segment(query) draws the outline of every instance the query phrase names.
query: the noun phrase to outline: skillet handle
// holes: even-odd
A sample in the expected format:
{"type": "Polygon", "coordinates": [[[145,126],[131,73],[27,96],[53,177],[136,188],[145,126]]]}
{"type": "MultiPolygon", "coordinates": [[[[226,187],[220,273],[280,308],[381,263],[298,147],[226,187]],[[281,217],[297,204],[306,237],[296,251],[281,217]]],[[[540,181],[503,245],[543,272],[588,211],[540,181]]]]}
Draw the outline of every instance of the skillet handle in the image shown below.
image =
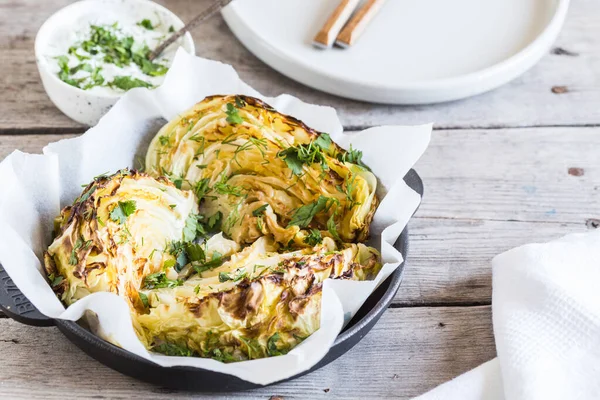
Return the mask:
{"type": "Polygon", "coordinates": [[[404,181],[405,181],[407,185],[417,192],[422,198],[424,194],[424,187],[422,179],[414,169],[410,169],[404,177],[404,181]]]}
{"type": "Polygon", "coordinates": [[[55,321],[39,312],[14,283],[4,268],[0,264],[0,309],[9,317],[17,321],[28,325],[37,326],[53,326],[55,321]]]}

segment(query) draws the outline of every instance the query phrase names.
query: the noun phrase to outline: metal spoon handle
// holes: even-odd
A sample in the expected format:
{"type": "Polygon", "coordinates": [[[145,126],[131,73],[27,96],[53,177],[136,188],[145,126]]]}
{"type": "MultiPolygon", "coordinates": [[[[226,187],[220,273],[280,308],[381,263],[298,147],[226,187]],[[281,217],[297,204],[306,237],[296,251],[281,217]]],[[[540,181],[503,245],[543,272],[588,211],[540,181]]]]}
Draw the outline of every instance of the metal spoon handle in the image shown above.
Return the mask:
{"type": "Polygon", "coordinates": [[[188,31],[194,28],[199,24],[214,15],[227,5],[234,0],[217,0],[189,22],[182,28],[170,36],[170,37],[157,47],[149,54],[148,59],[151,61],[161,54],[166,48],[182,36],[188,31]]]}

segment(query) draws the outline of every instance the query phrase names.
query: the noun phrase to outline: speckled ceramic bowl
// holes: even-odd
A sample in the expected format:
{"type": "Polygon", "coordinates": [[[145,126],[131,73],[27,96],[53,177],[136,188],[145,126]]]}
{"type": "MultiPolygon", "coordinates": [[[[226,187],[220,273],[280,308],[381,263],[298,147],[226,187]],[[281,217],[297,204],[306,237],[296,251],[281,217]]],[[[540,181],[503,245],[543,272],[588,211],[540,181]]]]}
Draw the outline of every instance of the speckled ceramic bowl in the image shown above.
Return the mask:
{"type": "MultiPolygon", "coordinates": [[[[105,17],[113,15],[120,20],[124,15],[136,20],[147,18],[158,19],[167,26],[172,26],[177,30],[185,25],[182,20],[165,8],[149,0],[83,0],[66,6],[51,16],[42,26],[38,32],[35,42],[35,55],[38,68],[45,91],[56,106],[66,115],[76,121],[90,126],[95,125],[102,116],[113,106],[124,93],[99,94],[77,88],[66,83],[59,79],[51,63],[56,61],[49,50],[72,30],[74,25],[83,21],[92,21],[99,16],[105,17]]],[[[195,47],[191,35],[186,32],[181,41],[182,47],[190,54],[195,54],[195,47]]]]}

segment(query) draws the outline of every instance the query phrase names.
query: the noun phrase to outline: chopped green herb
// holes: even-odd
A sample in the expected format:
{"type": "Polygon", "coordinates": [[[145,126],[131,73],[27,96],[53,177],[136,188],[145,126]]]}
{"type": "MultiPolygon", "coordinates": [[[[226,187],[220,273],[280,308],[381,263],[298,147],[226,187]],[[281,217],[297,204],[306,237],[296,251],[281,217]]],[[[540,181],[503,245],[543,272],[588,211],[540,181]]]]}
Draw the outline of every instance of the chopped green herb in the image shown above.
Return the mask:
{"type": "Polygon", "coordinates": [[[192,262],[203,262],[206,258],[205,252],[200,244],[192,243],[187,243],[185,249],[187,256],[188,260],[192,262]]]}
{"type": "Polygon", "coordinates": [[[224,261],[222,254],[216,251],[212,255],[212,260],[202,263],[193,263],[193,266],[196,272],[200,275],[205,271],[214,269],[222,265],[224,261]]]}
{"type": "Polygon", "coordinates": [[[359,150],[353,149],[351,144],[348,151],[342,154],[338,154],[338,160],[343,162],[347,162],[358,165],[365,169],[370,170],[370,168],[363,163],[362,160],[363,153],[359,150]]]}
{"type": "Polygon", "coordinates": [[[330,148],[332,141],[330,136],[326,133],[320,133],[318,137],[314,142],[317,146],[326,151],[328,151],[330,148]]]}
{"type": "Polygon", "coordinates": [[[165,135],[161,135],[160,137],[159,135],[159,141],[162,146],[166,146],[168,145],[170,141],[169,137],[165,135]]]}
{"type": "Polygon", "coordinates": [[[235,270],[233,275],[229,273],[224,272],[220,272],[219,275],[219,281],[223,283],[224,282],[232,280],[232,281],[237,282],[247,277],[247,273],[245,270],[237,269],[235,270]]]}
{"type": "Polygon", "coordinates": [[[237,361],[237,360],[233,355],[226,351],[218,348],[212,350],[212,352],[208,353],[209,357],[210,357],[218,361],[224,362],[228,362],[237,361]]]}
{"type": "Polygon", "coordinates": [[[228,273],[224,272],[220,272],[219,275],[219,281],[222,283],[227,281],[232,280],[232,279],[228,273]]]}
{"type": "Polygon", "coordinates": [[[209,186],[210,182],[210,178],[205,178],[201,179],[195,184],[194,189],[194,193],[195,193],[197,197],[199,202],[205,197],[207,193],[211,190],[209,186]]]}
{"type": "Polygon", "coordinates": [[[287,226],[291,226],[296,225],[302,228],[304,228],[308,226],[316,214],[322,211],[328,210],[335,201],[334,199],[327,197],[321,195],[315,202],[299,207],[295,212],[287,226]]]}
{"type": "MultiPolygon", "coordinates": [[[[128,90],[134,87],[154,87],[149,83],[141,79],[125,77],[116,77],[113,81],[106,83],[104,78],[100,73],[102,69],[100,66],[93,68],[89,63],[83,62],[93,58],[97,61],[115,65],[122,68],[135,63],[147,76],[159,76],[167,73],[168,67],[160,63],[151,62],[148,58],[151,51],[147,45],[136,43],[132,36],[123,35],[117,24],[109,25],[91,25],[89,35],[85,40],[76,43],[68,49],[68,53],[78,59],[80,63],[71,68],[68,67],[69,59],[65,54],[56,58],[60,70],[58,74],[59,78],[68,84],[86,90],[96,86],[107,86],[124,90],[128,90]],[[85,71],[90,75],[75,75],[80,71],[85,71]]],[[[137,24],[149,30],[155,29],[150,20],[144,19],[137,24]]]]}
{"type": "Polygon", "coordinates": [[[289,147],[279,152],[278,157],[282,158],[295,175],[301,175],[303,165],[306,164],[310,165],[319,162],[324,170],[327,166],[325,159],[325,157],[322,152],[322,148],[314,142],[310,142],[309,144],[303,144],[293,147],[289,147]]]}
{"type": "Polygon", "coordinates": [[[242,108],[246,106],[247,104],[241,97],[237,96],[236,95],[235,100],[236,105],[238,108],[242,108]]]}
{"type": "Polygon", "coordinates": [[[219,182],[215,183],[214,188],[217,193],[221,194],[232,195],[237,197],[241,197],[243,196],[241,187],[234,186],[227,183],[228,177],[223,173],[222,178],[219,182]]]}
{"type": "Polygon", "coordinates": [[[216,213],[208,218],[206,226],[207,226],[209,232],[210,231],[211,232],[219,229],[222,221],[222,217],[223,215],[221,211],[219,211],[216,213]]]}
{"type": "Polygon", "coordinates": [[[317,229],[312,229],[309,233],[304,239],[304,243],[305,243],[311,246],[315,246],[322,243],[323,238],[322,237],[321,232],[317,229]]]}
{"type": "Polygon", "coordinates": [[[198,219],[203,218],[197,214],[191,213],[187,218],[185,222],[185,226],[183,230],[183,240],[186,242],[190,242],[194,241],[198,234],[200,229],[200,224],[198,219]]]}
{"type": "Polygon", "coordinates": [[[64,278],[63,276],[59,275],[55,277],[52,274],[52,278],[50,279],[52,288],[53,287],[55,287],[59,285],[63,282],[64,278]]]}
{"type": "Polygon", "coordinates": [[[150,30],[154,30],[154,27],[149,19],[143,19],[143,20],[137,23],[137,25],[138,25],[145,28],[146,29],[150,30]]]}
{"type": "Polygon", "coordinates": [[[143,288],[147,289],[164,288],[173,288],[181,285],[184,283],[180,280],[171,280],[167,278],[165,272],[158,272],[145,276],[143,284],[143,288]]]}
{"type": "Polygon", "coordinates": [[[152,347],[153,351],[169,356],[176,356],[187,357],[194,356],[194,352],[185,346],[166,342],[159,345],[152,347]]]}
{"type": "Polygon", "coordinates": [[[267,352],[269,356],[286,355],[289,351],[289,347],[285,346],[281,348],[278,346],[278,342],[279,342],[281,338],[279,332],[275,332],[267,341],[267,352]]]}
{"type": "Polygon", "coordinates": [[[137,78],[133,78],[128,76],[115,76],[113,80],[108,85],[113,88],[118,88],[122,90],[127,91],[133,88],[139,87],[152,88],[153,86],[152,84],[143,80],[137,78]]]}
{"type": "Polygon", "coordinates": [[[138,292],[140,299],[145,307],[147,308],[149,305],[149,303],[147,295],[141,292],[138,292]]]}
{"type": "Polygon", "coordinates": [[[169,33],[171,33],[175,32],[175,30],[173,26],[174,25],[171,25],[168,30],[169,33]]]}
{"type": "Polygon", "coordinates": [[[239,124],[243,123],[243,118],[239,115],[238,111],[239,111],[233,104],[229,103],[227,103],[226,108],[227,108],[225,112],[227,115],[226,121],[232,124],[239,124]]]}
{"type": "Polygon", "coordinates": [[[136,202],[133,200],[129,200],[123,202],[119,201],[118,203],[109,214],[110,219],[121,224],[125,223],[127,218],[136,211],[136,202]]]}
{"type": "Polygon", "coordinates": [[[246,338],[241,336],[239,336],[240,341],[242,341],[246,346],[247,353],[248,359],[253,359],[260,358],[262,354],[262,348],[258,340],[250,338],[246,338]]]}
{"type": "Polygon", "coordinates": [[[355,201],[357,200],[353,197],[353,193],[356,187],[355,181],[356,179],[356,174],[352,174],[351,178],[346,180],[345,186],[344,190],[342,187],[338,186],[337,189],[341,192],[345,194],[347,202],[348,202],[348,208],[352,208],[357,205],[359,205],[362,203],[355,201]]]}
{"type": "Polygon", "coordinates": [[[252,213],[253,216],[258,217],[263,216],[266,209],[269,204],[267,203],[255,209],[252,213]]]}
{"type": "Polygon", "coordinates": [[[168,269],[174,267],[177,263],[176,259],[167,259],[163,264],[163,269],[167,270],[168,269]]]}
{"type": "Polygon", "coordinates": [[[341,242],[343,242],[342,241],[338,233],[335,221],[335,217],[336,213],[333,213],[330,217],[327,222],[327,227],[329,232],[333,237],[336,241],[341,242]]]}

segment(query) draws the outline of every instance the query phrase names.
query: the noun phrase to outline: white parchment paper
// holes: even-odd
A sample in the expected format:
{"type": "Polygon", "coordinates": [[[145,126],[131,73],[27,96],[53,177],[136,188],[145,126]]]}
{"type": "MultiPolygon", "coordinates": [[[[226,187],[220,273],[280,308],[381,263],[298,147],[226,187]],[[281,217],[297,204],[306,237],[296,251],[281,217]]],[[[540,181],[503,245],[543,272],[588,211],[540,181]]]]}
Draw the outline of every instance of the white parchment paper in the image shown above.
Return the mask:
{"type": "Polygon", "coordinates": [[[354,134],[345,134],[333,108],[307,104],[289,95],[266,98],[241,81],[231,66],[188,55],[184,50],[179,50],[162,86],[154,90],[136,89],[129,91],[95,126],[79,137],[49,144],[40,156],[15,151],[0,163],[0,261],[16,285],[43,314],[56,319],[78,320],[87,309],[98,314],[101,329],[109,338],[131,352],[164,366],[192,366],[230,374],[257,384],[265,384],[284,379],[311,368],[325,355],[342,328],[372,292],[402,261],[402,256],[393,245],[420,202],[420,196],[407,186],[402,178],[424,152],[430,140],[431,125],[403,127],[399,126],[376,127],[354,134]],[[324,281],[321,314],[321,328],[287,355],[228,364],[209,359],[164,356],[149,353],[137,339],[132,326],[128,307],[123,299],[112,293],[95,293],[65,309],[45,279],[42,266],[42,253],[52,240],[53,220],[61,208],[71,203],[94,176],[126,167],[139,167],[139,160],[143,160],[149,143],[161,126],[205,97],[213,94],[244,94],[261,98],[280,112],[294,116],[316,130],[329,133],[334,141],[346,149],[351,144],[364,152],[363,158],[380,180],[379,194],[382,201],[375,215],[371,229],[373,245],[380,249],[385,265],[375,280],[366,282],[328,280],[324,281]]]}

